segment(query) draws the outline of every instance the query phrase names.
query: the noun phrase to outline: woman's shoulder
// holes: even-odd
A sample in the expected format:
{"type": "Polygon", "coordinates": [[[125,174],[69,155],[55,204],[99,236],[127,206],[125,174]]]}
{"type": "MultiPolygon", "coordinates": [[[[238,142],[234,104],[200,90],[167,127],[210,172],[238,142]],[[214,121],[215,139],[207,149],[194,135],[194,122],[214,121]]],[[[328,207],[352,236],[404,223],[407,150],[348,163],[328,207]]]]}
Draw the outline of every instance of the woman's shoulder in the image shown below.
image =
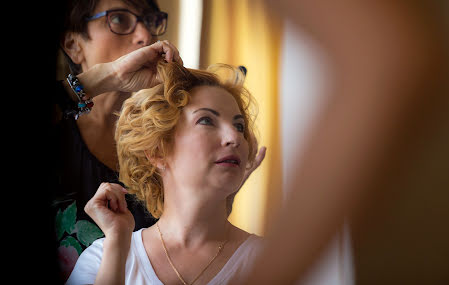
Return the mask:
{"type": "MultiPolygon", "coordinates": [[[[82,264],[87,264],[91,267],[94,263],[95,264],[99,265],[101,262],[103,251],[104,242],[106,238],[104,237],[103,237],[96,240],[83,251],[79,257],[77,263],[82,264]]],[[[142,229],[132,232],[131,247],[133,247],[139,246],[138,244],[142,229]]]]}
{"type": "Polygon", "coordinates": [[[258,235],[254,234],[249,234],[245,241],[243,242],[241,246],[244,251],[247,251],[247,254],[257,254],[261,249],[264,243],[264,238],[258,235]]]}
{"type": "Polygon", "coordinates": [[[264,238],[256,234],[248,232],[240,228],[233,225],[232,226],[232,235],[237,238],[245,240],[249,239],[254,240],[260,240],[264,238]]]}
{"type": "MultiPolygon", "coordinates": [[[[106,238],[104,237],[96,240],[82,252],[78,259],[72,272],[66,284],[93,284],[101,264],[104,242],[106,238]]],[[[136,247],[135,243],[139,241],[138,237],[141,235],[141,229],[132,233],[131,246],[132,248],[136,247]]],[[[130,250],[127,259],[127,263],[134,258],[134,250],[130,250]]]]}
{"type": "Polygon", "coordinates": [[[253,244],[257,244],[258,245],[263,243],[264,242],[264,238],[261,236],[254,234],[250,234],[247,239],[249,243],[253,244]]]}
{"type": "Polygon", "coordinates": [[[235,227],[233,235],[234,235],[234,240],[236,240],[239,245],[238,246],[239,251],[244,251],[248,253],[248,251],[256,251],[262,246],[264,238],[254,233],[250,233],[244,230],[237,227],[235,227]]]}
{"type": "Polygon", "coordinates": [[[66,284],[70,285],[75,284],[93,284],[95,280],[96,275],[100,266],[102,257],[103,249],[103,245],[105,238],[101,238],[96,240],[89,246],[83,251],[77,260],[75,265],[66,283],[66,284]]]}

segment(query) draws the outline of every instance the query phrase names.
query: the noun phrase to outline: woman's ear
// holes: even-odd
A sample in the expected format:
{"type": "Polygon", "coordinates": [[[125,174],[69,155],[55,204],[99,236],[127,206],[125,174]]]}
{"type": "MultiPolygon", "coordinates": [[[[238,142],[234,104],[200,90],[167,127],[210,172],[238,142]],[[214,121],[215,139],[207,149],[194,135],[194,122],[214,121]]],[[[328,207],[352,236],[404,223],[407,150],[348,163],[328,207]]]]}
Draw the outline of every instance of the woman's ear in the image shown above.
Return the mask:
{"type": "Polygon", "coordinates": [[[72,62],[76,64],[81,64],[81,63],[84,59],[84,54],[81,43],[81,35],[77,33],[71,32],[69,32],[65,34],[61,44],[63,49],[67,55],[71,58],[72,62]]]}
{"type": "Polygon", "coordinates": [[[146,157],[153,166],[154,164],[157,168],[161,170],[165,170],[166,167],[164,166],[166,165],[164,159],[160,157],[155,157],[150,155],[150,154],[146,149],[144,152],[146,157]]]}

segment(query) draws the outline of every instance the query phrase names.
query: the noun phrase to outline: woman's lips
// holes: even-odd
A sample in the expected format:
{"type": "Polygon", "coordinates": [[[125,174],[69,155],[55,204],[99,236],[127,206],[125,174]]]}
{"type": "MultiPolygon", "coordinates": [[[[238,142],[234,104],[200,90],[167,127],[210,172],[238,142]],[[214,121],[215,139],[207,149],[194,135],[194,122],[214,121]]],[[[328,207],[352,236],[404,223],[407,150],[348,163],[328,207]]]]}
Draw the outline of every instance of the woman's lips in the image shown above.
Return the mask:
{"type": "Polygon", "coordinates": [[[232,156],[228,156],[221,158],[214,163],[220,165],[222,166],[233,167],[239,167],[240,163],[240,159],[236,156],[234,155],[230,155],[232,156]]]}

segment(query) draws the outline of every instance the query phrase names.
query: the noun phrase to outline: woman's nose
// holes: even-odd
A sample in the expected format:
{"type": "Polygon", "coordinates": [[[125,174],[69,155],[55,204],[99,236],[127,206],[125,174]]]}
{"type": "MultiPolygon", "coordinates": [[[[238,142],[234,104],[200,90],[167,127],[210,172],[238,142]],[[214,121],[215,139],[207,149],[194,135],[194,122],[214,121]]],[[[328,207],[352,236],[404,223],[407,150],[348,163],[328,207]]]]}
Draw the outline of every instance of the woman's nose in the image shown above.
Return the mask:
{"type": "Polygon", "coordinates": [[[142,21],[138,22],[134,32],[133,35],[134,36],[133,41],[134,43],[139,45],[144,46],[150,45],[152,40],[152,36],[149,30],[142,21]]]}
{"type": "Polygon", "coordinates": [[[231,126],[233,127],[226,128],[226,130],[224,130],[223,139],[223,146],[231,146],[236,147],[240,146],[241,141],[242,137],[242,134],[235,129],[235,127],[231,126]]]}

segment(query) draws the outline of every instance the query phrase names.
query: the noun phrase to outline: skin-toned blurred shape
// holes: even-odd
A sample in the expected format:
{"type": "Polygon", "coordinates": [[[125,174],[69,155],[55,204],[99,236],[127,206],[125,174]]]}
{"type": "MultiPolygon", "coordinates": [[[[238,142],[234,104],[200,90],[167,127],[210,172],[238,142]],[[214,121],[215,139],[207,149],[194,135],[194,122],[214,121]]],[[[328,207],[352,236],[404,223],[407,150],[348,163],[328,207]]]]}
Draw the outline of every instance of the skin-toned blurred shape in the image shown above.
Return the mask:
{"type": "Polygon", "coordinates": [[[327,101],[308,138],[307,145],[299,160],[287,170],[287,191],[289,195],[276,220],[268,230],[266,246],[246,284],[292,284],[301,279],[330,239],[348,217],[351,222],[354,242],[356,284],[448,284],[449,272],[443,268],[449,264],[449,214],[447,204],[449,200],[449,151],[447,146],[449,142],[448,49],[447,43],[448,35],[443,1],[321,1],[268,0],[274,11],[288,18],[318,43],[327,54],[332,72],[332,82],[327,88],[327,101]]]}

